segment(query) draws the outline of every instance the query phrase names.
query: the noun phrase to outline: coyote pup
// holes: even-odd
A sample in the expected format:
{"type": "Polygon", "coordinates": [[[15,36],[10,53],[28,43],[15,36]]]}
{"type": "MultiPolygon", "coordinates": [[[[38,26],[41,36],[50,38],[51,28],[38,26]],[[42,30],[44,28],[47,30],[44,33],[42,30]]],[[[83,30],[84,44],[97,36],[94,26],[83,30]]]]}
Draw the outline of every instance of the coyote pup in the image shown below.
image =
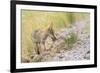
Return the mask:
{"type": "Polygon", "coordinates": [[[50,24],[49,22],[49,24],[46,28],[42,29],[35,30],[32,34],[32,38],[33,42],[35,45],[35,50],[37,54],[40,54],[41,50],[41,49],[44,50],[46,50],[45,43],[46,40],[49,36],[51,38],[53,42],[57,39],[56,38],[54,34],[53,25],[52,21],[50,24]],[[41,47],[42,44],[43,48],[43,49],[41,47]]]}

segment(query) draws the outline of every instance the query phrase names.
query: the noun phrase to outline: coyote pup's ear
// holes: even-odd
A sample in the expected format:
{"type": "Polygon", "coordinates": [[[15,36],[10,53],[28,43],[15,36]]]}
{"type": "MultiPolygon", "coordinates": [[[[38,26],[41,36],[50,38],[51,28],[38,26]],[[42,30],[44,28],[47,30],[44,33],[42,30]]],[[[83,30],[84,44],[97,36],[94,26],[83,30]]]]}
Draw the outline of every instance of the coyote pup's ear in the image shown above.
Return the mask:
{"type": "Polygon", "coordinates": [[[48,27],[47,25],[47,30],[49,30],[53,28],[53,22],[49,22],[48,27]]]}
{"type": "Polygon", "coordinates": [[[53,22],[51,20],[48,25],[48,29],[54,28],[53,27],[53,22]]]}

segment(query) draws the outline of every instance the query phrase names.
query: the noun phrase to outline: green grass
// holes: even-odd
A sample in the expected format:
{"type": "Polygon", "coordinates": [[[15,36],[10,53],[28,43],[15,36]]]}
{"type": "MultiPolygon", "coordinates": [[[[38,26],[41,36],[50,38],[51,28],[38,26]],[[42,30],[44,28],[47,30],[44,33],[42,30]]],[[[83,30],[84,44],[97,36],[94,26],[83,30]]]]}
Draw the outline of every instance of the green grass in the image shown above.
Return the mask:
{"type": "Polygon", "coordinates": [[[73,32],[70,33],[68,38],[65,38],[65,44],[66,42],[68,46],[72,46],[73,44],[77,42],[78,36],[78,34],[73,32]]]}

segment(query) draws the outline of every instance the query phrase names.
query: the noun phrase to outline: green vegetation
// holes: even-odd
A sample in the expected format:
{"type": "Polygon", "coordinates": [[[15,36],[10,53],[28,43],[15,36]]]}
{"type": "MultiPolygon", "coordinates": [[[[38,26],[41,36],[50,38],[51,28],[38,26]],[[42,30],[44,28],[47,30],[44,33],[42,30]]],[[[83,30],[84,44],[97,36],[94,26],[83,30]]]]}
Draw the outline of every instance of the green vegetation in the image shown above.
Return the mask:
{"type": "Polygon", "coordinates": [[[71,32],[69,35],[69,37],[65,38],[65,41],[69,47],[73,45],[75,42],[76,44],[77,38],[78,38],[77,33],[71,32]]]}

